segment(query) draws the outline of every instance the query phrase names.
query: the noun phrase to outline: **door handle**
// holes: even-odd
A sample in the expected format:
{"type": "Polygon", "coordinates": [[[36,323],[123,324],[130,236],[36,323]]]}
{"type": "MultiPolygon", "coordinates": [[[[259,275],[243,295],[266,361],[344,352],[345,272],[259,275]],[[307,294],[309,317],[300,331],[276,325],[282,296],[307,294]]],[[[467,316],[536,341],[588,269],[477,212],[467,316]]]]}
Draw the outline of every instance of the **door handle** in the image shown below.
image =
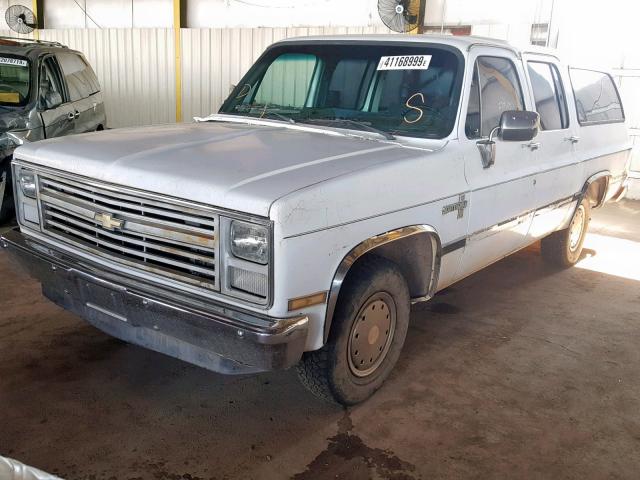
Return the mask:
{"type": "Polygon", "coordinates": [[[76,110],[75,113],[74,117],[75,119],[79,118],[80,114],[80,112],[76,110]]]}
{"type": "Polygon", "coordinates": [[[573,144],[577,144],[575,143],[579,142],[580,138],[579,136],[572,136],[565,138],[565,141],[571,142],[573,144]]]}
{"type": "Polygon", "coordinates": [[[67,119],[71,121],[75,119],[76,117],[74,112],[69,112],[67,115],[67,119]]]}
{"type": "Polygon", "coordinates": [[[542,143],[536,142],[531,142],[527,144],[524,144],[523,146],[528,148],[532,151],[534,151],[540,148],[541,144],[542,143]]]}

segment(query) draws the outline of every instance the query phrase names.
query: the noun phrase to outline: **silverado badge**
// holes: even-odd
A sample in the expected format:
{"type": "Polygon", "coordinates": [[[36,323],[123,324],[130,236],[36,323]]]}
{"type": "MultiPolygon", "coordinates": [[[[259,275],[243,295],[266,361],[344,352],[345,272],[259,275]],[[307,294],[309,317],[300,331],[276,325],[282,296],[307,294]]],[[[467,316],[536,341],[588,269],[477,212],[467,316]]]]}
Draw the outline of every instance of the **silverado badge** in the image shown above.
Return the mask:
{"type": "Polygon", "coordinates": [[[468,202],[464,194],[460,194],[457,202],[443,206],[442,211],[442,216],[452,212],[457,211],[457,218],[460,219],[464,217],[464,211],[468,205],[468,202]]]}

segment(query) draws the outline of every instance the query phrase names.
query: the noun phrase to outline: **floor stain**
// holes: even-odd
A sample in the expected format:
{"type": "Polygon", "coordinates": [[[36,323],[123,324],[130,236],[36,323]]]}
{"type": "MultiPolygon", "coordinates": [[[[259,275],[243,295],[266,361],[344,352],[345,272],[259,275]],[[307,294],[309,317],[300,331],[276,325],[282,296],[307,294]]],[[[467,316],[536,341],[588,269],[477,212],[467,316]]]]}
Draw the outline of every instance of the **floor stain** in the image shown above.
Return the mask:
{"type": "Polygon", "coordinates": [[[448,303],[442,302],[433,303],[429,304],[429,311],[440,314],[457,314],[461,312],[460,308],[454,305],[448,303]]]}
{"type": "Polygon", "coordinates": [[[334,479],[367,480],[373,478],[379,478],[391,480],[414,480],[419,477],[414,477],[415,466],[400,459],[390,451],[368,447],[360,437],[352,432],[353,424],[347,410],[345,410],[345,414],[338,423],[338,433],[330,439],[326,449],[319,454],[307,467],[305,471],[294,476],[292,480],[313,480],[330,478],[334,479]],[[371,476],[375,472],[376,477],[371,476]]]}
{"type": "MultiPolygon", "coordinates": [[[[390,378],[371,400],[348,410],[354,425],[342,409],[315,400],[299,383],[293,371],[270,372],[255,376],[222,376],[137,346],[120,343],[41,297],[39,284],[10,269],[5,251],[0,253],[0,328],[0,453],[69,480],[242,480],[325,479],[357,480],[467,478],[636,479],[640,470],[638,315],[640,308],[640,281],[617,275],[617,265],[627,268],[640,259],[640,203],[606,206],[595,213],[610,227],[611,247],[597,249],[601,259],[612,258],[610,274],[582,268],[555,271],[545,266],[538,249],[530,248],[497,263],[412,308],[411,326],[398,364],[390,378]],[[430,304],[444,303],[460,307],[460,315],[433,313],[430,304]],[[630,250],[615,250],[623,235],[630,250]]],[[[599,245],[587,236],[587,248],[599,245]]]]}

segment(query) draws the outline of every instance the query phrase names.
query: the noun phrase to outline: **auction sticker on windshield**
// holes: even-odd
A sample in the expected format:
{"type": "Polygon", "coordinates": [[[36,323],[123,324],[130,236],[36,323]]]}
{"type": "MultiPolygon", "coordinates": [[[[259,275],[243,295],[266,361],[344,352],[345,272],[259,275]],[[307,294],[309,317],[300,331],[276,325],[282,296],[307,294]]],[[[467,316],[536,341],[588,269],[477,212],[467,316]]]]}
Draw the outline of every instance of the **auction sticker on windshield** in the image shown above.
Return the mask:
{"type": "Polygon", "coordinates": [[[0,64],[3,65],[12,65],[17,66],[26,67],[28,64],[26,60],[8,57],[0,57],[0,64]]]}
{"type": "Polygon", "coordinates": [[[380,59],[377,70],[396,70],[419,69],[428,69],[431,59],[431,55],[405,55],[403,56],[384,56],[380,59]]]}

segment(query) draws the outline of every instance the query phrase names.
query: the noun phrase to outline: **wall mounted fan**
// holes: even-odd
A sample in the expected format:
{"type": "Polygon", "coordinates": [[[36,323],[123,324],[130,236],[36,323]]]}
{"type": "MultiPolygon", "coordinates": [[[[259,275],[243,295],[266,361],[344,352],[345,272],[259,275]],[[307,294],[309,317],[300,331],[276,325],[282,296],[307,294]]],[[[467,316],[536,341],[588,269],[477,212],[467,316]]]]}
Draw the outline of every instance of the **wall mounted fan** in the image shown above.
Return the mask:
{"type": "Polygon", "coordinates": [[[37,26],[36,18],[35,15],[27,6],[19,5],[12,5],[6,10],[5,17],[6,22],[10,29],[20,34],[27,34],[32,32],[37,26]]]}
{"type": "Polygon", "coordinates": [[[420,25],[422,0],[378,0],[378,11],[381,19],[388,28],[399,33],[406,33],[416,29],[420,25]]]}

